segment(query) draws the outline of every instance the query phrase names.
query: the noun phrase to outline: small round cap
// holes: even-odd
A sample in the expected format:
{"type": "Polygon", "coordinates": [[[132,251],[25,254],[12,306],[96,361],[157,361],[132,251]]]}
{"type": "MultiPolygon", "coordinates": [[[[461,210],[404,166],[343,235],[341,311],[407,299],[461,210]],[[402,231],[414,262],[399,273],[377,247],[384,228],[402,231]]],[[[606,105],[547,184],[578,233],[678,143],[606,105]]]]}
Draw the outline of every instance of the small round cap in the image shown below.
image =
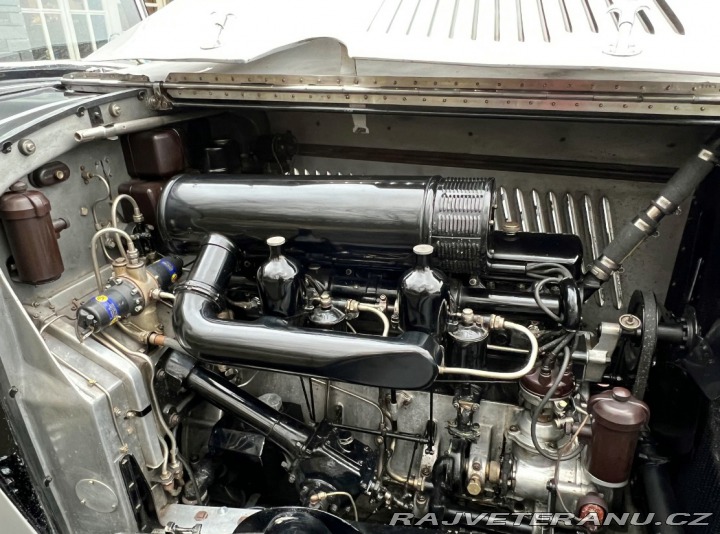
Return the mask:
{"type": "Polygon", "coordinates": [[[517,221],[509,220],[504,223],[504,229],[506,233],[511,234],[515,234],[521,231],[521,226],[517,221]]]}
{"type": "Polygon", "coordinates": [[[612,391],[612,395],[615,400],[621,402],[627,402],[632,396],[630,391],[625,388],[619,387],[615,387],[612,391]]]}
{"type": "Polygon", "coordinates": [[[434,246],[427,244],[419,244],[413,247],[413,251],[416,255],[420,256],[424,256],[431,255],[434,250],[434,246]]]}
{"type": "Polygon", "coordinates": [[[468,308],[464,308],[461,313],[461,317],[464,324],[471,324],[474,320],[474,313],[472,309],[468,308]]]}
{"type": "Polygon", "coordinates": [[[267,245],[272,247],[284,245],[286,241],[284,237],[280,236],[275,236],[267,239],[266,244],[267,242],[267,245]]]}
{"type": "Polygon", "coordinates": [[[28,188],[27,184],[21,181],[17,181],[11,185],[9,189],[11,192],[22,193],[27,192],[28,188]]]}

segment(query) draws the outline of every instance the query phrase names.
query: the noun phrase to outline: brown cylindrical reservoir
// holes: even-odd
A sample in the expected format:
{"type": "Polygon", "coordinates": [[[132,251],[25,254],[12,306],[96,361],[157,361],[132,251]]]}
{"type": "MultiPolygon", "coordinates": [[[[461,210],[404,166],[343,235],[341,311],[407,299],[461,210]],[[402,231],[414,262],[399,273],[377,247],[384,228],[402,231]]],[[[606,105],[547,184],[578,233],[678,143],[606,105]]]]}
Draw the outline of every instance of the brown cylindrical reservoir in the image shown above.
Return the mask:
{"type": "Polygon", "coordinates": [[[593,416],[592,437],[588,470],[595,478],[612,486],[620,486],[627,482],[630,476],[634,456],[641,429],[649,421],[650,411],[646,404],[632,396],[630,391],[621,387],[617,387],[590,398],[588,409],[593,416]]]}
{"type": "Polygon", "coordinates": [[[56,229],[50,215],[51,206],[47,198],[41,192],[33,190],[28,191],[26,184],[21,182],[13,185],[10,191],[0,196],[0,215],[20,281],[32,284],[40,284],[55,280],[61,276],[64,267],[57,240],[56,229]]]}

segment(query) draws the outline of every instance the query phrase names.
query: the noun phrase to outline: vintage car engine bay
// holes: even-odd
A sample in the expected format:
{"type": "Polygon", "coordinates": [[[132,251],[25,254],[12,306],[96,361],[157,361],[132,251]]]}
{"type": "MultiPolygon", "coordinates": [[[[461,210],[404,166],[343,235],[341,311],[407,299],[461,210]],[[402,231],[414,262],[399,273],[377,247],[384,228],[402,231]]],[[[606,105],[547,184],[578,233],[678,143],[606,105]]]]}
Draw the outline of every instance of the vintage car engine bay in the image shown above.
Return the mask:
{"type": "Polygon", "coordinates": [[[14,439],[23,451],[25,469],[39,507],[52,511],[51,529],[76,532],[415,532],[418,527],[457,532],[548,532],[530,521],[532,513],[563,512],[568,520],[550,530],[593,532],[608,514],[687,511],[672,493],[697,466],[691,453],[706,427],[702,407],[719,396],[711,365],[717,345],[717,236],[719,135],[709,123],[634,122],[438,115],[428,112],[361,115],[190,102],[172,107],[158,90],[105,87],[93,94],[86,83],[65,78],[68,112],[3,137],[0,251],[2,295],[10,321],[2,324],[3,405],[14,439]],[[493,512],[516,514],[499,521],[493,512]]]}

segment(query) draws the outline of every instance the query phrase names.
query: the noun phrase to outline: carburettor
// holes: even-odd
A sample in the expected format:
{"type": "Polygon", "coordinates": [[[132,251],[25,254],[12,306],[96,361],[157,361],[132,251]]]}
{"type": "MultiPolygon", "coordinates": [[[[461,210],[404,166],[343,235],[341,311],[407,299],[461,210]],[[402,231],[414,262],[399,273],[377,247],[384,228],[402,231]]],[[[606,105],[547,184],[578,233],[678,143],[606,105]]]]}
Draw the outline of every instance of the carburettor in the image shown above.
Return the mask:
{"type": "MultiPolygon", "coordinates": [[[[573,374],[567,373],[561,381],[561,386],[545,406],[541,406],[535,430],[535,439],[541,447],[533,443],[533,418],[543,396],[542,379],[539,368],[524,381],[520,394],[520,406],[485,401],[470,405],[470,424],[463,427],[474,432],[460,432],[460,421],[452,421],[449,430],[452,444],[447,450],[461,452],[453,461],[464,468],[462,472],[456,471],[456,488],[475,500],[491,503],[499,496],[509,503],[515,503],[514,509],[545,511],[549,493],[559,496],[554,507],[557,511],[567,508],[580,517],[591,511],[605,513],[612,510],[613,492],[625,486],[629,480],[631,467],[641,428],[649,420],[648,406],[633,397],[629,390],[620,387],[592,396],[586,405],[588,416],[584,423],[573,422],[565,413],[574,403],[577,410],[579,399],[573,396],[573,374]],[[585,448],[575,437],[589,444],[585,448]]],[[[461,401],[457,408],[459,416],[465,407],[461,401]]]]}

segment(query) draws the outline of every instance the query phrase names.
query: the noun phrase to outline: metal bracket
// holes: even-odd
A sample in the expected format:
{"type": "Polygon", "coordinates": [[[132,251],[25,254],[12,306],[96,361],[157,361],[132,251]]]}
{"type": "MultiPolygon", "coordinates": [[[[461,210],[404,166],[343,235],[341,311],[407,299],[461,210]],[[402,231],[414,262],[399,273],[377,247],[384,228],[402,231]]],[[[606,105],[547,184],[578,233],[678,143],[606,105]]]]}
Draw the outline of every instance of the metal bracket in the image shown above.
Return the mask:
{"type": "MultiPolygon", "coordinates": [[[[369,129],[367,125],[367,115],[359,113],[352,113],[351,115],[353,123],[353,133],[358,134],[370,134],[369,129]]],[[[350,107],[354,109],[360,108],[361,109],[365,108],[365,106],[361,104],[359,105],[351,105],[350,107]]]]}
{"type": "Polygon", "coordinates": [[[648,10],[649,6],[642,0],[620,0],[607,9],[607,14],[618,13],[618,37],[616,43],[611,43],[604,52],[610,55],[622,57],[634,56],[639,54],[643,51],[638,46],[631,41],[631,37],[637,14],[642,10],[648,10]]]}
{"type": "Polygon", "coordinates": [[[147,97],[146,102],[147,107],[152,110],[159,111],[169,110],[173,108],[173,105],[169,98],[164,94],[160,83],[152,83],[152,94],[147,97]]]}
{"type": "Polygon", "coordinates": [[[95,106],[88,109],[88,113],[90,121],[92,127],[100,126],[104,124],[104,120],[101,108],[99,106],[95,106]]]}
{"type": "Polygon", "coordinates": [[[603,322],[600,326],[600,335],[597,343],[592,347],[588,348],[585,362],[586,366],[584,380],[592,382],[598,382],[602,381],[607,365],[611,362],[613,353],[616,349],[622,333],[621,326],[617,323],[611,323],[603,322]]]}

